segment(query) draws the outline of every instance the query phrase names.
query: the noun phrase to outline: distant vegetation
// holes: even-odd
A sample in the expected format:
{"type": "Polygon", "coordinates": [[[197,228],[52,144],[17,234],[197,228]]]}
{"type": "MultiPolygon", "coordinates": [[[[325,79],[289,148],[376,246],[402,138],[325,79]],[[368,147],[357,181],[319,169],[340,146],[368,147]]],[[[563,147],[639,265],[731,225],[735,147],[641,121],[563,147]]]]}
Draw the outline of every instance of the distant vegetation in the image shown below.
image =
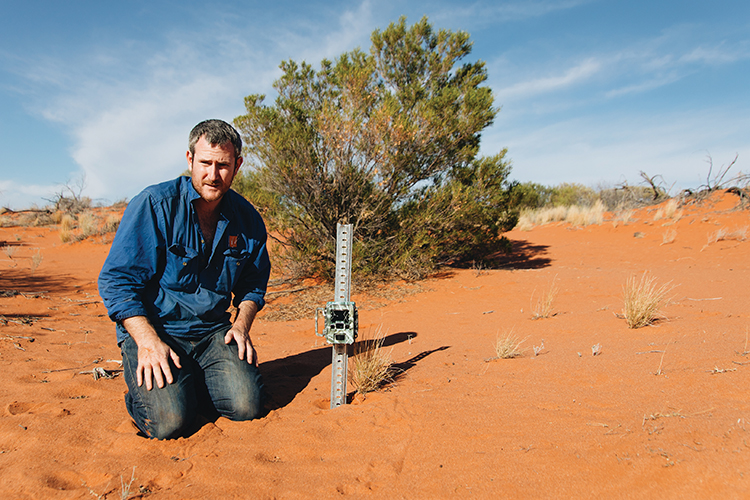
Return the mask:
{"type": "MultiPolygon", "coordinates": [[[[60,239],[64,243],[79,241],[92,236],[105,235],[116,232],[120,219],[119,212],[114,214],[102,207],[94,207],[90,198],[81,195],[84,184],[82,179],[78,184],[76,190],[67,183],[50,201],[50,205],[44,208],[34,208],[17,211],[10,210],[6,208],[0,208],[0,227],[32,227],[55,226],[59,228],[60,239]]],[[[124,200],[114,204],[109,208],[122,208],[127,204],[124,200]]]]}

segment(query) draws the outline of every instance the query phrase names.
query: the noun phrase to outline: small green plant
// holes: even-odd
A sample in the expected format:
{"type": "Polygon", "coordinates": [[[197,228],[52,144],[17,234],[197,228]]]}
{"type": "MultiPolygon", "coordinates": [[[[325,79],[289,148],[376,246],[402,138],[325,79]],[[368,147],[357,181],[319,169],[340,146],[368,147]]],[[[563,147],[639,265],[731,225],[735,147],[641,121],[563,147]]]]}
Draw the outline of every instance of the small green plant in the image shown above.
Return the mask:
{"type": "Polygon", "coordinates": [[[626,320],[628,328],[635,329],[650,325],[660,314],[661,309],[670,302],[668,295],[675,288],[668,282],[660,286],[656,286],[656,278],[650,276],[645,271],[639,279],[633,276],[629,278],[623,289],[624,306],[623,315],[626,320]]]}
{"type": "Polygon", "coordinates": [[[394,369],[390,354],[383,351],[384,334],[378,329],[374,337],[370,339],[364,339],[355,343],[353,347],[353,357],[350,369],[350,378],[356,387],[356,392],[362,395],[379,390],[383,385],[394,382],[394,369]]]}

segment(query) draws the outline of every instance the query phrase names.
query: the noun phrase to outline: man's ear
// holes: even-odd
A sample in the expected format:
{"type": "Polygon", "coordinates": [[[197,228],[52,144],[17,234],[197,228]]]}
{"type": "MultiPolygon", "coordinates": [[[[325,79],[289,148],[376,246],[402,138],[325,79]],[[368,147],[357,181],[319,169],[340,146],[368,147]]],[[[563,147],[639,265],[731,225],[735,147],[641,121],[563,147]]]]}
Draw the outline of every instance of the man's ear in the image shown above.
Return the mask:
{"type": "Polygon", "coordinates": [[[186,153],[186,157],[188,165],[188,169],[192,174],[192,170],[193,158],[191,152],[188,150],[186,153]]]}
{"type": "Polygon", "coordinates": [[[238,173],[240,168],[243,163],[244,158],[241,156],[239,156],[236,160],[236,165],[234,175],[235,175],[238,173]]]}

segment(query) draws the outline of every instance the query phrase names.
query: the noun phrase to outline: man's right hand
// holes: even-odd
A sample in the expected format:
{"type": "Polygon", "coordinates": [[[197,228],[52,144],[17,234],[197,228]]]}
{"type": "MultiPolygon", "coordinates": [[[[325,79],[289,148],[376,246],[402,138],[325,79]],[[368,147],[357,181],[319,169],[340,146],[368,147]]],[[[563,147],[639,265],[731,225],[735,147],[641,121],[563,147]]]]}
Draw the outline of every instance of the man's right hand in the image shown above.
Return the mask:
{"type": "Polygon", "coordinates": [[[146,317],[139,316],[123,319],[123,325],[138,346],[138,352],[137,383],[139,387],[145,382],[147,390],[152,390],[154,379],[158,388],[164,388],[165,382],[171,385],[174,381],[169,362],[170,358],[177,368],[181,368],[179,356],[165,343],[161,340],[146,317]]]}
{"type": "Polygon", "coordinates": [[[166,344],[158,338],[155,342],[138,346],[138,354],[137,383],[140,388],[145,380],[147,390],[152,390],[153,386],[153,380],[156,379],[156,385],[160,388],[164,388],[165,382],[171,385],[174,381],[169,362],[170,358],[177,368],[181,368],[179,356],[166,344]]]}

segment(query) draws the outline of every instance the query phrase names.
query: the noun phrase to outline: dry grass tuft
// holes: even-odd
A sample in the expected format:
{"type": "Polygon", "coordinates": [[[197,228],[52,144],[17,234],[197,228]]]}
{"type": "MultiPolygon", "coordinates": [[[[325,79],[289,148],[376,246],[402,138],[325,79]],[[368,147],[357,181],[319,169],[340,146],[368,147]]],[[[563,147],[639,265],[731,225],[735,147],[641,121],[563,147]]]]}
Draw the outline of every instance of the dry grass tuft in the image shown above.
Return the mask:
{"type": "Polygon", "coordinates": [[[81,233],[81,239],[87,238],[87,237],[98,234],[98,218],[91,211],[87,211],[79,215],[79,226],[81,233]]]}
{"type": "Polygon", "coordinates": [[[102,229],[102,233],[109,233],[116,232],[118,228],[121,221],[121,217],[115,214],[108,216],[102,229]]]}
{"type": "Polygon", "coordinates": [[[676,238],[677,233],[676,230],[671,229],[667,229],[663,234],[663,240],[661,244],[662,245],[670,244],[674,242],[676,238]]]}
{"type": "MultiPolygon", "coordinates": [[[[555,275],[547,292],[542,295],[537,301],[536,305],[533,308],[533,313],[532,320],[547,318],[553,316],[552,312],[553,304],[559,290],[555,282],[557,277],[555,275]]],[[[532,301],[533,299],[533,293],[532,295],[532,301]]]]}
{"type": "Polygon", "coordinates": [[[4,252],[8,258],[12,261],[14,260],[13,258],[16,252],[18,247],[6,245],[2,247],[4,252]]]}
{"type": "Polygon", "coordinates": [[[720,241],[734,240],[742,242],[747,239],[748,226],[743,226],[745,227],[737,228],[733,231],[729,231],[725,226],[713,233],[709,233],[707,239],[707,244],[700,250],[702,251],[710,245],[720,241]]]}
{"type": "Polygon", "coordinates": [[[612,219],[612,223],[615,228],[619,225],[627,225],[633,218],[634,212],[632,209],[628,209],[618,208],[615,213],[612,219]]]}
{"type": "Polygon", "coordinates": [[[38,268],[41,263],[43,259],[43,254],[42,256],[41,250],[37,250],[31,258],[31,273],[33,274],[37,268],[38,268]]]}
{"type": "Polygon", "coordinates": [[[367,393],[376,391],[385,385],[394,382],[394,376],[395,370],[389,353],[384,352],[383,347],[385,336],[379,327],[373,338],[360,340],[354,343],[353,352],[349,372],[350,379],[355,386],[357,393],[363,395],[367,393]]]}
{"type": "Polygon", "coordinates": [[[66,214],[62,216],[60,223],[60,228],[59,232],[62,243],[67,243],[73,240],[73,229],[75,225],[75,219],[70,214],[66,214]]]}
{"type": "Polygon", "coordinates": [[[491,359],[510,359],[523,356],[526,350],[520,346],[526,339],[519,340],[512,330],[504,337],[498,337],[495,344],[495,349],[496,357],[491,359]]]}
{"type": "Polygon", "coordinates": [[[634,329],[650,325],[660,314],[660,310],[670,302],[668,295],[674,288],[670,281],[658,287],[655,283],[656,278],[648,276],[648,272],[644,272],[640,279],[633,277],[629,278],[626,284],[623,288],[624,302],[623,314],[629,328],[634,329]]]}
{"type": "Polygon", "coordinates": [[[674,222],[678,221],[682,217],[682,213],[681,209],[678,213],[679,203],[677,199],[672,198],[662,205],[658,209],[654,216],[654,221],[657,221],[661,219],[670,219],[674,222]]]}
{"type": "Polygon", "coordinates": [[[547,207],[531,210],[524,210],[520,215],[518,224],[515,226],[520,230],[528,230],[537,225],[543,225],[555,222],[567,222],[575,226],[586,226],[594,224],[602,224],[604,219],[605,208],[601,200],[597,200],[592,206],[577,206],[579,205],[547,207]]]}

